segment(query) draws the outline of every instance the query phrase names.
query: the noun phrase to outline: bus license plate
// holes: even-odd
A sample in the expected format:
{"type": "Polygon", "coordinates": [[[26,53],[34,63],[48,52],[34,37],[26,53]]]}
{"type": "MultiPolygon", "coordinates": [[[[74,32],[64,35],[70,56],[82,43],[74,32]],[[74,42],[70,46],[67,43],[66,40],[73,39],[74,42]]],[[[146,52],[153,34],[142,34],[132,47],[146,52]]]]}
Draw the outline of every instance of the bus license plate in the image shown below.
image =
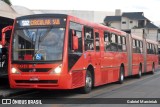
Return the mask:
{"type": "Polygon", "coordinates": [[[31,76],[30,81],[39,81],[39,78],[37,77],[32,77],[31,76]]]}

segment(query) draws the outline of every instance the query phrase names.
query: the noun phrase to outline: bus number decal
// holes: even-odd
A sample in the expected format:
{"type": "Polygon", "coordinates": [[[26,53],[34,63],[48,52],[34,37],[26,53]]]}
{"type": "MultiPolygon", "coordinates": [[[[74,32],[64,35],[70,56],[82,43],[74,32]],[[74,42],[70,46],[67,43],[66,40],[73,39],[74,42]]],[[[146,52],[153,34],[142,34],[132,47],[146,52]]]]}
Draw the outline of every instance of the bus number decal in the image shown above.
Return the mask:
{"type": "Polygon", "coordinates": [[[30,26],[30,21],[28,20],[22,20],[22,24],[21,22],[22,26],[30,26]]]}
{"type": "Polygon", "coordinates": [[[18,65],[18,68],[29,68],[29,65],[27,64],[22,64],[18,65]]]}

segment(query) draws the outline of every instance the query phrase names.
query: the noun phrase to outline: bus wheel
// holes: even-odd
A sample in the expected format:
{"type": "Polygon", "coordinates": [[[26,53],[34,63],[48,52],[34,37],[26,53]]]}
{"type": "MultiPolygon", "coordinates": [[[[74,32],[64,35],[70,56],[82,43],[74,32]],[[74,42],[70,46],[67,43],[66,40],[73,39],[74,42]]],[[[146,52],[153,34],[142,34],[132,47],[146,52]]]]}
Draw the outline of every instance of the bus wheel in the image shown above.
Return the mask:
{"type": "Polygon", "coordinates": [[[141,78],[142,74],[142,68],[140,64],[139,69],[139,71],[137,75],[137,78],[141,78]]]}
{"type": "Polygon", "coordinates": [[[152,68],[151,74],[154,74],[155,72],[155,67],[153,63],[152,68]]]}
{"type": "Polygon", "coordinates": [[[120,84],[122,84],[124,80],[124,67],[121,66],[120,69],[119,81],[117,82],[120,84]]]}
{"type": "Polygon", "coordinates": [[[90,92],[92,88],[92,82],[93,82],[91,73],[89,73],[91,72],[87,70],[86,75],[85,82],[85,86],[81,88],[81,93],[86,94],[90,92]]]}

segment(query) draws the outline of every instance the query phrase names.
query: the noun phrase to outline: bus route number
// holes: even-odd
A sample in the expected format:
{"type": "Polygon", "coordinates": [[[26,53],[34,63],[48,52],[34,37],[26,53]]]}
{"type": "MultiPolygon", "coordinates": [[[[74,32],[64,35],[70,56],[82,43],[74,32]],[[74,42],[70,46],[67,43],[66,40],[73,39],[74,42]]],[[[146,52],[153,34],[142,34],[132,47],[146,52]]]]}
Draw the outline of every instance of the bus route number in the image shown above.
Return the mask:
{"type": "Polygon", "coordinates": [[[60,20],[58,19],[53,19],[53,25],[60,25],[60,20]]]}

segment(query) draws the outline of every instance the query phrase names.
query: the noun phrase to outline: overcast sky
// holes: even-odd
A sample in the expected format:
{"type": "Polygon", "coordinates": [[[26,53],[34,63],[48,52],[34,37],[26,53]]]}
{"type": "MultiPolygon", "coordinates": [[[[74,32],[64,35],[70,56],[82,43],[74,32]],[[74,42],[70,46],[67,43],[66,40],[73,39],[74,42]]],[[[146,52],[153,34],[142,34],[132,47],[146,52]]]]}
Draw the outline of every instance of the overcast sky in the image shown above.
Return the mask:
{"type": "Polygon", "coordinates": [[[11,0],[11,1],[13,5],[17,5],[26,7],[30,9],[41,10],[86,10],[103,11],[107,11],[114,12],[116,8],[117,9],[121,9],[122,12],[144,12],[144,16],[151,20],[155,24],[159,26],[160,24],[160,0],[11,0]]]}

